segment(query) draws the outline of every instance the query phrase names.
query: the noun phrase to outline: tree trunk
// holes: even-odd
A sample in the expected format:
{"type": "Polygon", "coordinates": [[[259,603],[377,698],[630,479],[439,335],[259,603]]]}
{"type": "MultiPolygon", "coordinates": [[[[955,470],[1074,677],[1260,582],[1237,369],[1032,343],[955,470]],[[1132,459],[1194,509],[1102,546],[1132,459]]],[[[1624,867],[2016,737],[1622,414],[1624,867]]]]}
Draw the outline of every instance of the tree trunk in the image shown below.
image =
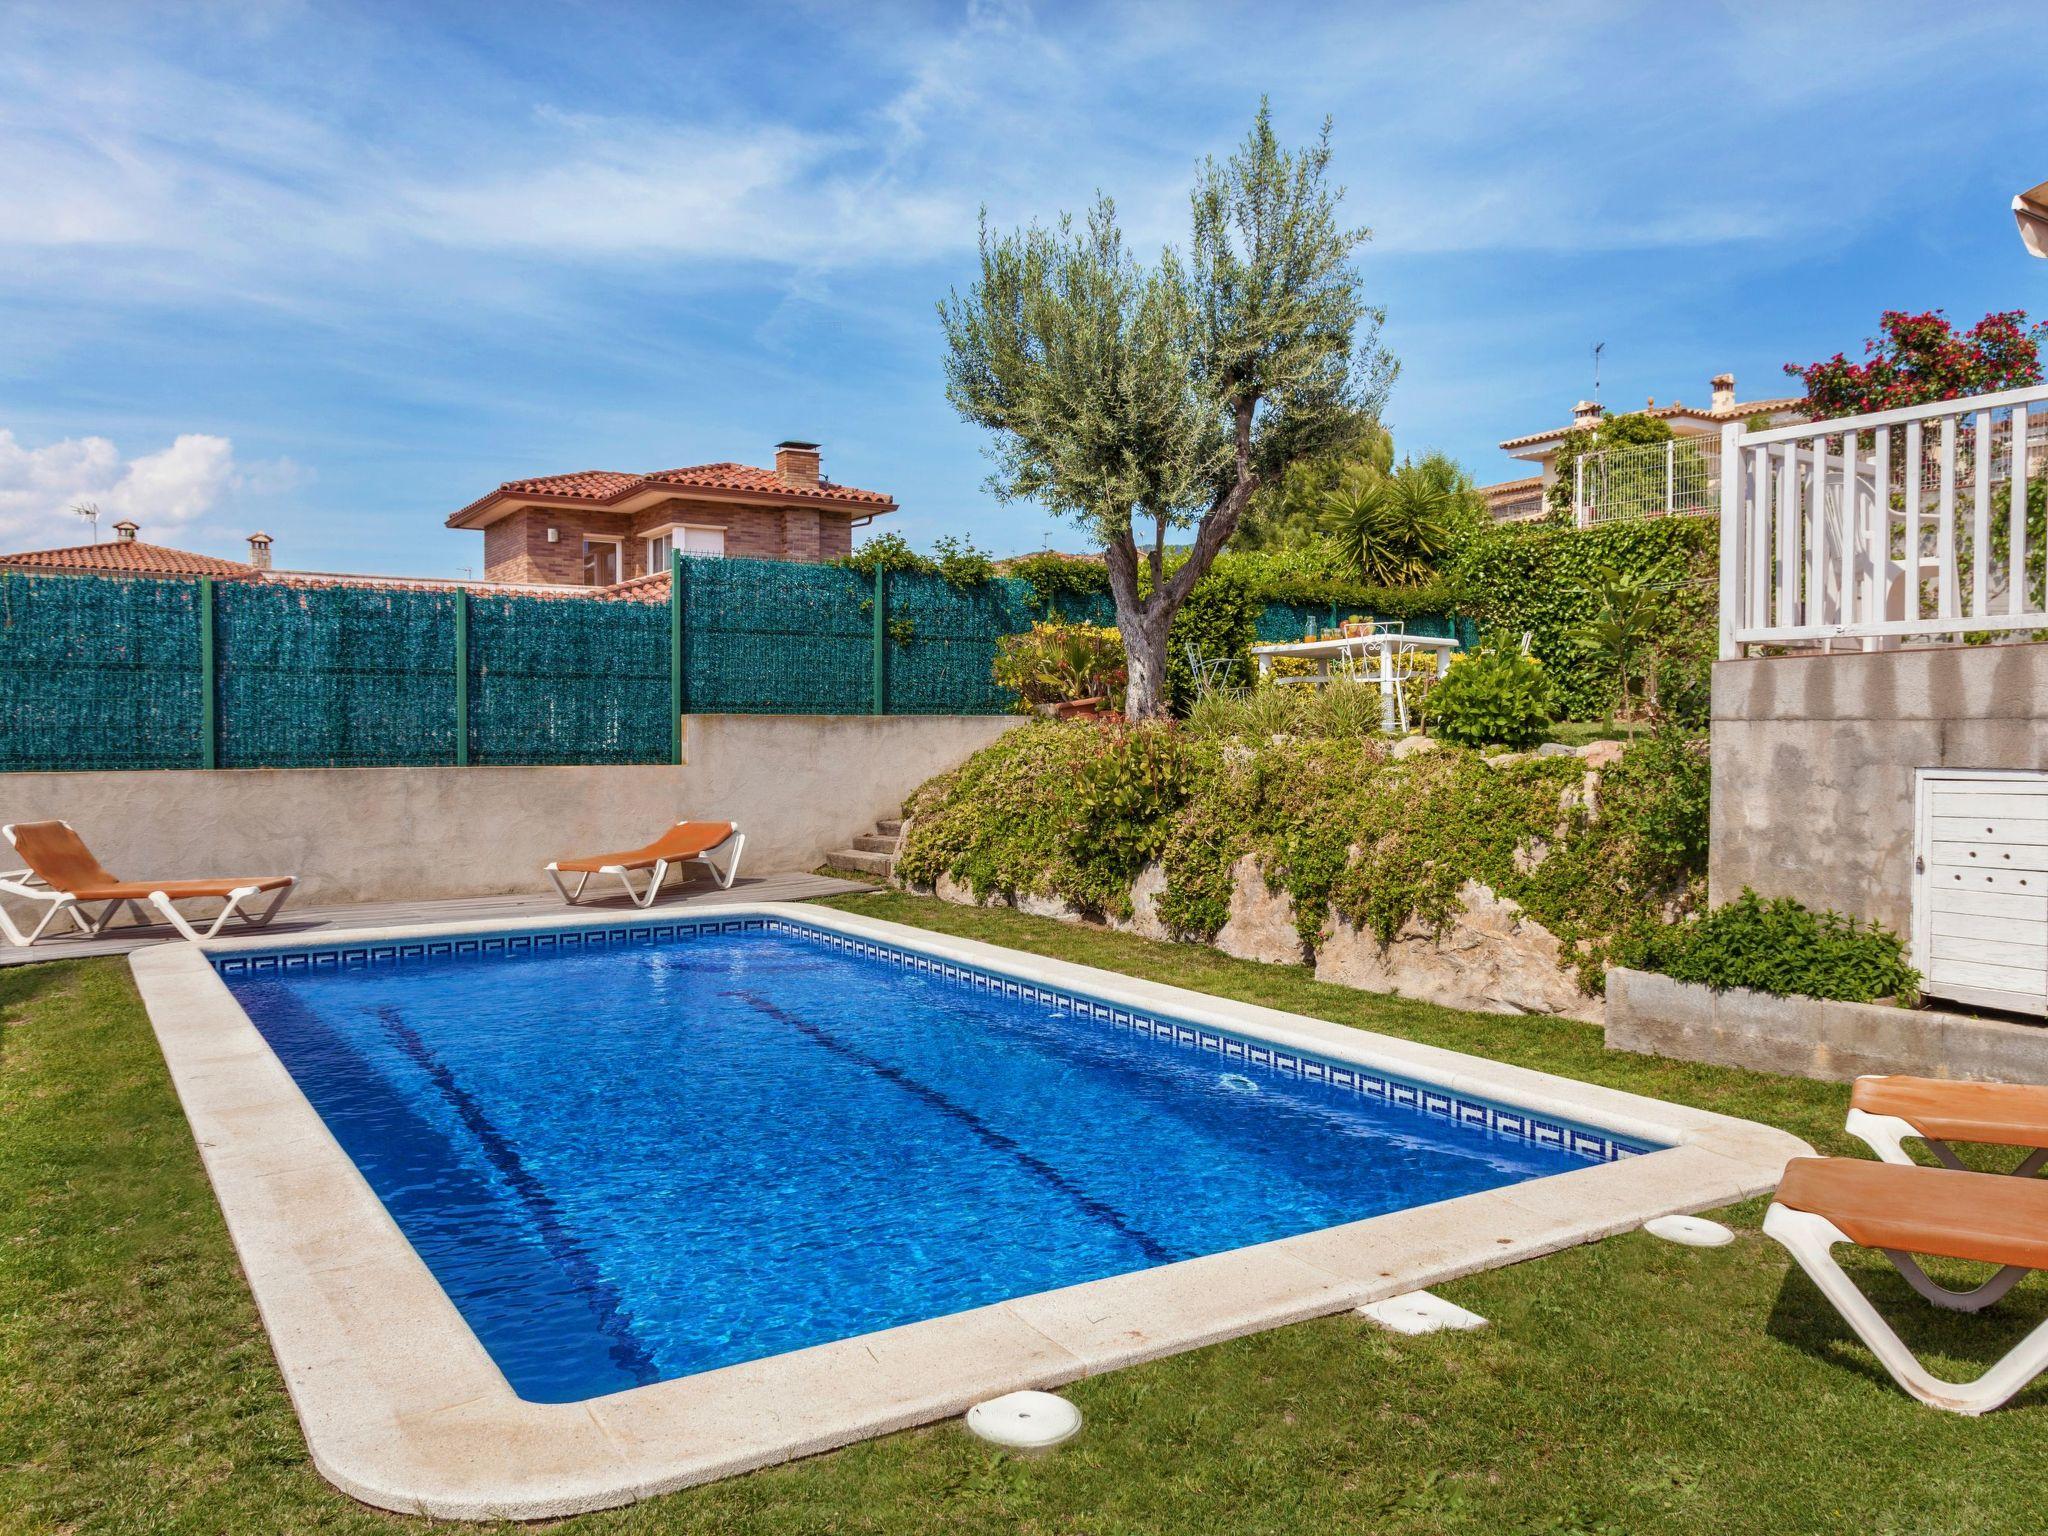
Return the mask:
{"type": "Polygon", "coordinates": [[[1136,614],[1126,614],[1120,601],[1118,605],[1118,626],[1126,642],[1127,690],[1125,713],[1132,720],[1164,718],[1169,712],[1167,635],[1171,615],[1163,612],[1156,596],[1136,614]]]}

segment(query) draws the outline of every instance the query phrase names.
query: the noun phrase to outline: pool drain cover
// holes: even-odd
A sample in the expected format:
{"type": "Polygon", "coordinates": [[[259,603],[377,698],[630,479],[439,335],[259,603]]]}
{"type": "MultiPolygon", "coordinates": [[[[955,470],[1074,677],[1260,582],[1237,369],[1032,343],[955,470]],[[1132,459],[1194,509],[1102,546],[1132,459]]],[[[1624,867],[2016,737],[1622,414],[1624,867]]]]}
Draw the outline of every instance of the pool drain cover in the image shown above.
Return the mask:
{"type": "Polygon", "coordinates": [[[1404,1294],[1364,1305],[1356,1309],[1357,1314],[1391,1331],[1418,1336],[1445,1330],[1470,1330],[1486,1327],[1486,1318],[1424,1290],[1404,1294]]]}
{"type": "Polygon", "coordinates": [[[1661,1239],[1690,1246],[1717,1247],[1732,1243],[1735,1235],[1731,1229],[1719,1223],[1693,1216],[1674,1215],[1655,1218],[1645,1223],[1643,1230],[1661,1239]]]}
{"type": "Polygon", "coordinates": [[[1032,1450],[1050,1448],[1072,1437],[1081,1428],[1082,1414],[1073,1404],[1053,1394],[1028,1390],[1011,1393],[973,1406],[966,1415],[967,1426],[977,1437],[1006,1448],[1032,1450]]]}

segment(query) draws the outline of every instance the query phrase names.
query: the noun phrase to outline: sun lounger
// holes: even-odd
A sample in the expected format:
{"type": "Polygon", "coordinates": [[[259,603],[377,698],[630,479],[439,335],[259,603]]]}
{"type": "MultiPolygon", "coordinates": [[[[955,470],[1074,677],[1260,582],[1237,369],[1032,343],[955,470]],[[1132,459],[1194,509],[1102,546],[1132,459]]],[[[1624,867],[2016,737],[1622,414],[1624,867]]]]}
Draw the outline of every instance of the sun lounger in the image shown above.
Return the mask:
{"type": "Polygon", "coordinates": [[[1788,1164],[1762,1230],[1783,1245],[1902,1387],[1923,1403],[1972,1416],[1999,1407],[2048,1367],[2048,1320],[2038,1326],[1974,1383],[1948,1383],[1926,1370],[1835,1261],[1829,1249],[1843,1241],[1883,1251],[1920,1295],[1944,1308],[1974,1313],[1992,1305],[2032,1270],[2048,1268],[2048,1181],[2016,1181],[2008,1176],[1845,1159],[1795,1158],[1788,1164]],[[1926,1275],[1915,1255],[1937,1256],[2000,1266],[1988,1280],[1966,1293],[1948,1290],[1926,1275]]]}
{"type": "Polygon", "coordinates": [[[733,823],[682,821],[653,842],[639,849],[557,860],[545,866],[549,876],[566,903],[578,903],[592,875],[617,875],[636,906],[645,908],[653,902],[669,869],[684,863],[702,864],[722,889],[730,889],[737,873],[746,838],[733,823]],[[640,871],[650,871],[645,890],[636,892],[629,874],[640,871]],[[729,844],[723,868],[709,856],[729,844]],[[579,876],[573,891],[564,883],[563,875],[579,876]]]}
{"type": "Polygon", "coordinates": [[[2031,1149],[2011,1173],[2030,1177],[2048,1163],[2048,1085],[1960,1082],[1901,1076],[1867,1076],[1856,1079],[1845,1129],[1868,1143],[1884,1162],[1909,1165],[1913,1160],[1901,1143],[1910,1137],[1922,1140],[1938,1160],[1951,1169],[1964,1168],[1949,1143],[1975,1143],[2031,1149]]]}
{"type": "Polygon", "coordinates": [[[174,881],[122,881],[102,867],[67,821],[51,821],[5,825],[0,831],[27,867],[0,874],[0,891],[49,907],[32,931],[25,933],[0,907],[0,929],[13,944],[26,947],[39,940],[60,915],[88,935],[103,932],[124,905],[142,917],[146,901],[185,938],[196,942],[214,937],[231,916],[257,927],[269,923],[297,883],[294,876],[174,881]],[[178,911],[177,903],[194,900],[221,900],[225,906],[202,932],[178,911]],[[276,893],[260,912],[244,911],[244,902],[267,891],[276,893]]]}

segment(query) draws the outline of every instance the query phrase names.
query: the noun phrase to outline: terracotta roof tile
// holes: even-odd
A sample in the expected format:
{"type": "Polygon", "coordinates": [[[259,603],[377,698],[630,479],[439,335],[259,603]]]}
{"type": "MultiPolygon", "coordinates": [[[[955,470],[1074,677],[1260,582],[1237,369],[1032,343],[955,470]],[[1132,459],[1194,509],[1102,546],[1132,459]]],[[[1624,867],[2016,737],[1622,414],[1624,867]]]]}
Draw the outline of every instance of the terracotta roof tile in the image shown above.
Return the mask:
{"type": "Polygon", "coordinates": [[[698,490],[779,500],[823,502],[888,511],[897,505],[888,494],[825,481],[812,485],[792,484],[775,471],[728,461],[639,474],[594,469],[506,482],[450,516],[449,526],[468,526],[465,520],[506,498],[537,497],[602,506],[648,490],[698,490]]]}
{"type": "Polygon", "coordinates": [[[138,541],[118,541],[109,543],[0,555],[0,568],[52,572],[247,578],[256,575],[256,568],[246,563],[181,551],[138,541]]]}
{"type": "Polygon", "coordinates": [[[851,501],[880,506],[892,506],[894,500],[885,494],[823,481],[814,486],[793,485],[773,471],[729,461],[660,471],[645,477],[648,481],[685,487],[724,490],[802,498],[851,501]]]}

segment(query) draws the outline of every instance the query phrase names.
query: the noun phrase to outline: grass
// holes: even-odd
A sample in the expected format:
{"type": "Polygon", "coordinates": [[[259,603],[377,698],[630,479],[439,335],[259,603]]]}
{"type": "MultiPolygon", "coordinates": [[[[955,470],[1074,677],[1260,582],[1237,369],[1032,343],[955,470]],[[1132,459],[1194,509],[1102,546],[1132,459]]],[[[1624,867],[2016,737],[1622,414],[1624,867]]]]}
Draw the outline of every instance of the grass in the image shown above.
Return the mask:
{"type": "MultiPolygon", "coordinates": [[[[1423,1533],[1964,1533],[2039,1525],[2048,1394],[2039,1383],[2005,1411],[1973,1422],[1921,1408],[1891,1386],[1782,1254],[1756,1234],[1760,1201],[1729,1211],[1739,1241],[1724,1250],[1681,1249],[1633,1234],[1459,1282],[1444,1293],[1493,1320],[1483,1333],[1397,1340],[1347,1316],[1302,1324],[1073,1385],[1088,1422],[1079,1441],[1042,1460],[1008,1459],[944,1424],[552,1528],[577,1533],[989,1532],[1087,1536],[1148,1532],[1423,1533]]],[[[0,970],[0,1533],[390,1533],[425,1526],[351,1503],[310,1470],[289,1404],[125,966],[105,960],[0,970]]],[[[1597,1029],[1561,1021],[1487,1018],[1320,985],[1302,972],[1018,916],[881,893],[835,899],[845,909],[1125,971],[1781,1124],[1827,1150],[1844,1151],[1842,1087],[1604,1052],[1597,1029]]],[[[2048,1313],[2048,1284],[2032,1280],[1989,1317],[1968,1320],[1915,1304],[1879,1260],[1856,1259],[1859,1274],[1945,1370],[1971,1375],[2048,1313]]]]}

